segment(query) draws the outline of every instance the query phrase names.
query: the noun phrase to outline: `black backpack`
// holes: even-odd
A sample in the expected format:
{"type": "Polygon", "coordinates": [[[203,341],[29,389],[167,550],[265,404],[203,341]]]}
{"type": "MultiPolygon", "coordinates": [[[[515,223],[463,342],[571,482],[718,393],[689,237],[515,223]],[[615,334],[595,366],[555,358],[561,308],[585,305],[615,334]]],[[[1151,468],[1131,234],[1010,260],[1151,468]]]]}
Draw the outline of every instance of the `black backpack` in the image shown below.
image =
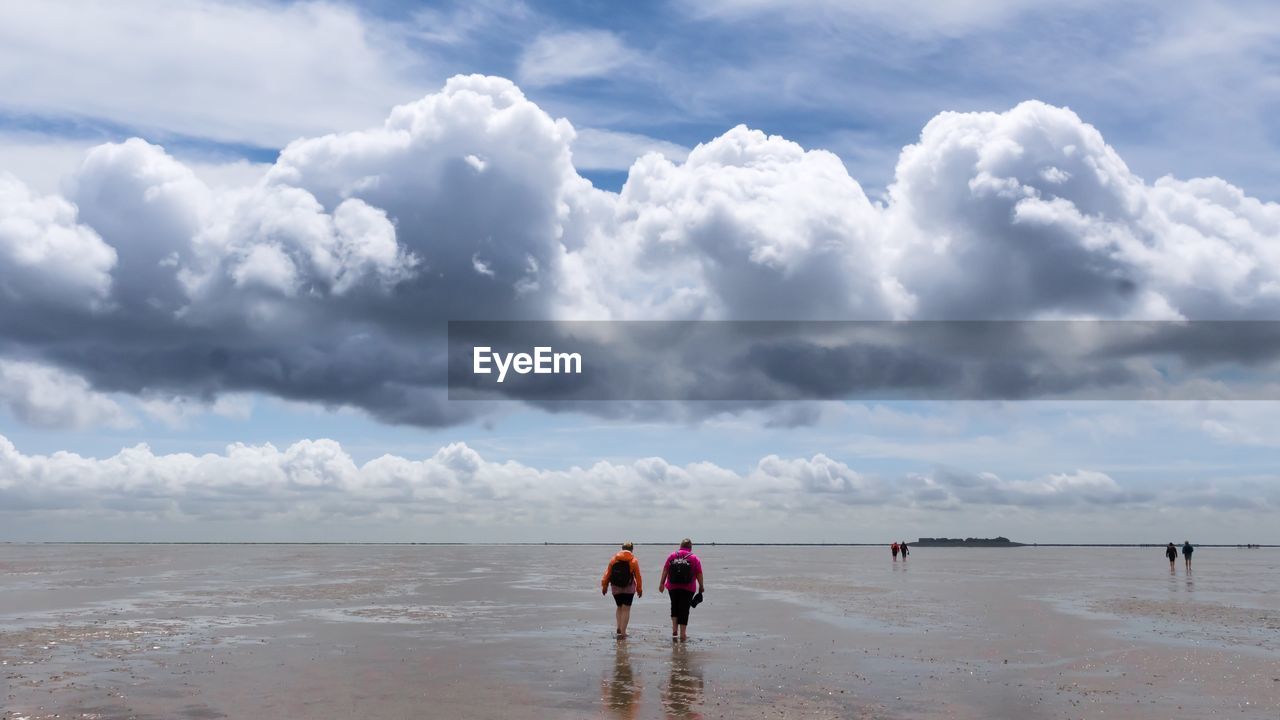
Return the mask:
{"type": "Polygon", "coordinates": [[[617,587],[629,587],[633,582],[633,575],[630,566],[630,561],[619,559],[614,561],[610,569],[610,584],[617,587]]]}
{"type": "Polygon", "coordinates": [[[671,559],[668,568],[668,578],[670,582],[678,584],[686,584],[692,582],[694,578],[693,567],[688,554],[683,555],[678,555],[671,559]]]}

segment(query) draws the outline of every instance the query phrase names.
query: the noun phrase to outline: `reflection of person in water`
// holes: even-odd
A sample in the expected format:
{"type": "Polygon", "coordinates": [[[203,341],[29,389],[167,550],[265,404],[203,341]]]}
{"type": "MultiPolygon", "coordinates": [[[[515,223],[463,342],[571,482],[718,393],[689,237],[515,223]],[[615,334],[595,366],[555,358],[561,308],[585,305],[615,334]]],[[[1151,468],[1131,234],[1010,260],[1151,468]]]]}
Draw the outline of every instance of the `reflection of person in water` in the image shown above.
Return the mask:
{"type": "Polygon", "coordinates": [[[625,644],[621,644],[616,647],[615,662],[611,675],[602,682],[602,699],[607,713],[613,717],[630,719],[638,716],[641,686],[638,682],[633,671],[629,654],[629,650],[625,644]]]}
{"type": "Polygon", "coordinates": [[[666,717],[672,720],[701,720],[703,716],[700,710],[703,703],[704,684],[701,669],[691,657],[686,645],[673,646],[670,676],[662,694],[662,702],[666,717]]]}

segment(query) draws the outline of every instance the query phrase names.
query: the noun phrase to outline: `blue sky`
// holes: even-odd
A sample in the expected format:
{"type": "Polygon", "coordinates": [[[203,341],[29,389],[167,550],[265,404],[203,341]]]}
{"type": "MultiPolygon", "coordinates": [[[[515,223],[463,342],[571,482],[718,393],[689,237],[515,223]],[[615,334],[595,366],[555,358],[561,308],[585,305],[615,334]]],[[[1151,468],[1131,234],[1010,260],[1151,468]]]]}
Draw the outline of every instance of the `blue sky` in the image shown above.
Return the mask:
{"type": "MultiPolygon", "coordinates": [[[[143,136],[181,153],[230,155],[261,161],[299,131],[347,130],[343,115],[377,121],[392,105],[432,91],[453,74],[482,73],[514,78],[539,106],[580,126],[636,133],[690,147],[740,123],[814,147],[833,149],[868,188],[884,188],[899,149],[915,139],[924,123],[941,111],[1002,110],[1030,97],[1073,109],[1101,131],[1138,174],[1152,180],[1162,175],[1223,177],[1264,199],[1276,199],[1277,188],[1263,158],[1280,140],[1274,120],[1277,10],[1266,2],[1168,4],[1164,3],[958,3],[943,11],[921,3],[855,2],[649,3],[625,7],[588,3],[372,3],[330,6],[366,35],[371,54],[384,56],[374,102],[308,117],[289,107],[269,107],[282,117],[222,125],[217,107],[195,107],[188,117],[165,117],[120,100],[35,91],[11,93],[0,116],[0,128],[95,140],[143,136]],[[571,70],[553,67],[539,74],[530,51],[540,38],[562,39],[559,52],[578,59],[571,70]],[[584,45],[584,55],[570,56],[574,44],[584,45]]],[[[327,38],[323,28],[299,28],[286,3],[260,3],[264,11],[250,14],[242,3],[240,16],[228,10],[226,23],[255,18],[265,35],[327,38]]],[[[85,68],[72,34],[45,42],[47,69],[34,72],[30,84],[76,66],[87,75],[114,71],[108,58],[101,69],[85,68]]],[[[143,94],[152,80],[178,85],[201,80],[203,59],[193,52],[170,69],[152,68],[123,80],[143,94]]],[[[128,38],[141,62],[174,61],[167,48],[128,38]]],[[[271,62],[270,49],[247,47],[245,61],[271,62]]],[[[33,29],[71,21],[51,11],[33,29]]],[[[94,92],[111,96],[110,82],[94,83],[94,92]]],[[[360,86],[363,78],[354,74],[342,80],[360,86]]],[[[330,78],[304,78],[322,88],[330,78]]],[[[234,97],[235,87],[216,87],[234,97]]]]}
{"type": "Polygon", "coordinates": [[[315,367],[347,377],[407,347],[392,319],[415,311],[439,320],[458,308],[528,317],[735,318],[762,312],[743,288],[775,298],[766,312],[805,317],[818,301],[830,317],[936,317],[956,312],[1017,317],[1274,318],[1280,189],[1276,179],[1280,13],[1271,3],[927,2],[483,3],[225,3],[178,1],[123,5],[53,2],[0,9],[0,167],[13,181],[0,189],[0,314],[0,434],[13,444],[0,486],[13,539],[301,537],[330,522],[338,539],[530,539],[550,526],[567,539],[611,539],[612,528],[583,517],[595,503],[632,502],[636,531],[681,535],[728,491],[715,530],[729,540],[799,521],[823,537],[1023,531],[1042,541],[1146,541],[1173,526],[1224,541],[1275,541],[1277,414],[1270,403],[902,403],[787,406],[710,415],[673,406],[618,414],[550,413],[515,404],[464,413],[434,406],[433,389],[407,383],[350,395],[295,374],[315,367]],[[199,369],[206,336],[296,373],[247,379],[199,369]],[[262,496],[203,485],[182,453],[220,457],[262,496]],[[447,198],[450,158],[506,173],[503,181],[447,198]],[[410,104],[412,149],[377,131],[395,106],[410,104]],[[426,464],[385,477],[364,464],[385,455],[426,464]],[[288,449],[320,438],[336,441],[348,460],[324,465],[316,448],[288,449]],[[237,443],[281,451],[241,467],[226,448],[237,443]],[[471,73],[507,78],[522,96],[512,106],[506,84],[448,81],[471,73]],[[486,299],[490,280],[516,289],[510,306],[486,299]],[[1136,295],[1099,293],[1114,278],[1136,278],[1136,295]],[[131,464],[107,460],[142,442],[152,454],[131,464]],[[665,489],[652,457],[687,473],[665,489]],[[308,496],[298,472],[338,495],[308,496]],[[483,460],[439,453],[460,441],[483,460]],[[330,318],[358,315],[368,327],[330,326],[330,318]],[[1032,204],[1004,205],[1011,181],[1032,204]],[[87,471],[58,452],[101,460],[87,471]],[[573,185],[578,175],[611,194],[594,194],[573,185]],[[351,338],[377,338],[363,359],[351,338]],[[1027,276],[1009,280],[1008,256],[1027,276]],[[1031,234],[1026,217],[1053,229],[1031,234]],[[952,256],[930,249],[945,236],[952,256]]]}

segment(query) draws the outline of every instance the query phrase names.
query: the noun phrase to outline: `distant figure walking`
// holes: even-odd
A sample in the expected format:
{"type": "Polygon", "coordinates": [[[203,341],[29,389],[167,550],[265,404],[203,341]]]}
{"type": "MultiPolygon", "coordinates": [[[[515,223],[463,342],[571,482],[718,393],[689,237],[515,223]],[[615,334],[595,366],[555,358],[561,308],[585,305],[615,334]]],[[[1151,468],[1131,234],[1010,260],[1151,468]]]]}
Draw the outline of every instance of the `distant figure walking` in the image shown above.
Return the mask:
{"type": "Polygon", "coordinates": [[[900,545],[900,551],[904,562],[909,554],[908,545],[904,540],[900,545]]]}
{"type": "Polygon", "coordinates": [[[675,552],[671,553],[664,564],[659,583],[659,592],[670,591],[672,627],[672,640],[687,641],[687,628],[690,608],[694,602],[695,592],[699,597],[705,590],[705,586],[702,566],[699,558],[692,553],[692,541],[686,537],[675,552]]]}
{"type": "Polygon", "coordinates": [[[894,562],[897,560],[900,548],[898,543],[895,540],[891,545],[891,551],[894,562]]]}
{"type": "Polygon", "coordinates": [[[1185,566],[1187,570],[1191,570],[1191,561],[1194,550],[1194,546],[1187,539],[1182,547],[1182,554],[1184,558],[1185,566]]]}
{"type": "Polygon", "coordinates": [[[1178,551],[1174,543],[1169,542],[1165,550],[1165,554],[1170,563],[1170,567],[1171,573],[1175,571],[1175,563],[1178,556],[1178,551]]]}
{"type": "Polygon", "coordinates": [[[618,638],[626,638],[633,598],[643,596],[642,579],[638,562],[633,554],[634,544],[629,541],[622,544],[622,549],[610,560],[601,582],[602,595],[612,591],[616,607],[615,615],[616,621],[616,634],[618,638]]]}

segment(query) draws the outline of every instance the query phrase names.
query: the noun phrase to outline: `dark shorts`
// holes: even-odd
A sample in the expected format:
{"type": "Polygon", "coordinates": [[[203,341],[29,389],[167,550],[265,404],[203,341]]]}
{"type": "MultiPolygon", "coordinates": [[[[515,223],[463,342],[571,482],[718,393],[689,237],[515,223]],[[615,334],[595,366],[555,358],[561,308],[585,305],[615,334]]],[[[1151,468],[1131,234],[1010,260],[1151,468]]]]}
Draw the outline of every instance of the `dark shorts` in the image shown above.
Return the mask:
{"type": "Polygon", "coordinates": [[[618,607],[626,606],[630,607],[632,605],[634,597],[634,593],[617,593],[613,594],[614,601],[618,607]]]}
{"type": "Polygon", "coordinates": [[[693,591],[680,589],[668,589],[671,603],[671,617],[676,618],[678,625],[687,625],[692,599],[695,593],[693,591]]]}

